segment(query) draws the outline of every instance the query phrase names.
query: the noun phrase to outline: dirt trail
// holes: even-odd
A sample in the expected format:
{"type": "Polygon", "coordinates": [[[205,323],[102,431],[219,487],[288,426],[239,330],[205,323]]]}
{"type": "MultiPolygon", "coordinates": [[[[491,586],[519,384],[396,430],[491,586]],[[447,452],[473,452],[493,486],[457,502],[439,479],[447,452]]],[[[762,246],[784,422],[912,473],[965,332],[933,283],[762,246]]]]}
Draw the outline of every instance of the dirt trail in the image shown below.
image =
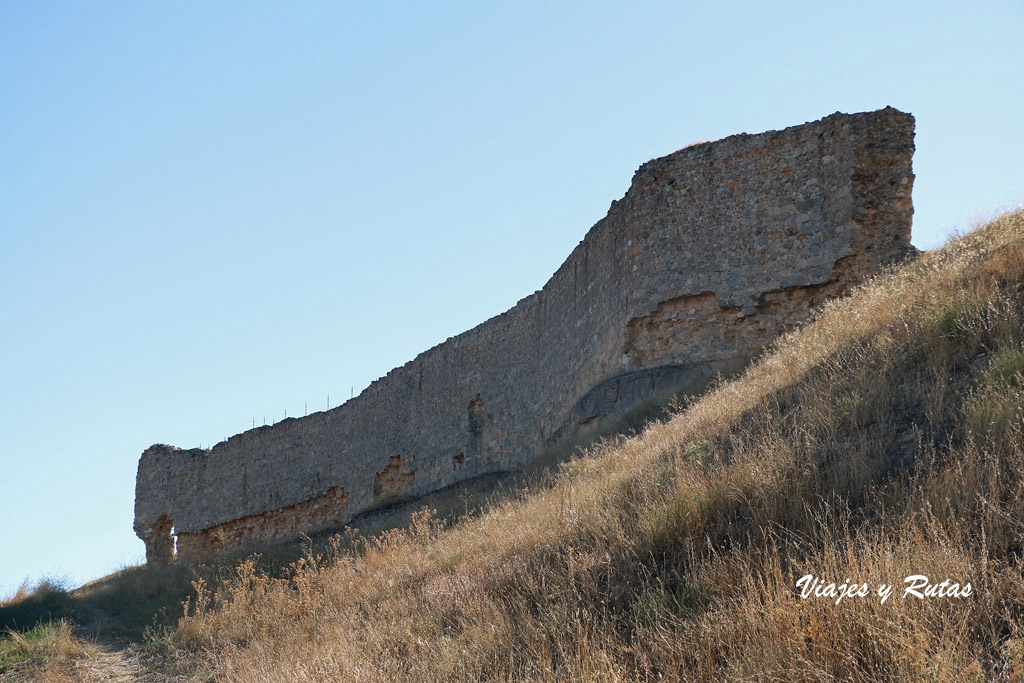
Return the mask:
{"type": "Polygon", "coordinates": [[[134,682],[152,683],[190,680],[174,672],[167,663],[141,649],[128,639],[115,636],[116,620],[88,600],[80,602],[78,617],[82,622],[74,629],[75,639],[84,647],[82,652],[55,658],[45,663],[24,663],[16,665],[0,675],[0,683],[19,683],[33,681],[52,683],[134,682]]]}
{"type": "Polygon", "coordinates": [[[113,649],[103,646],[97,646],[97,650],[92,656],[81,659],[75,662],[75,671],[81,681],[114,681],[116,682],[169,680],[155,677],[141,663],[137,657],[133,655],[126,649],[113,649]]]}
{"type": "Polygon", "coordinates": [[[89,656],[76,661],[76,673],[80,678],[71,680],[91,681],[141,681],[147,683],[154,683],[158,681],[186,680],[158,670],[159,663],[151,657],[142,656],[136,647],[129,640],[110,635],[112,628],[116,624],[116,620],[87,600],[82,603],[84,622],[76,631],[76,636],[91,646],[92,651],[89,656]]]}
{"type": "Polygon", "coordinates": [[[183,682],[190,678],[162,670],[158,661],[142,656],[131,647],[121,647],[86,641],[86,653],[71,659],[40,664],[25,663],[0,674],[0,683],[25,683],[29,682],[66,683],[130,682],[154,683],[183,682]]]}

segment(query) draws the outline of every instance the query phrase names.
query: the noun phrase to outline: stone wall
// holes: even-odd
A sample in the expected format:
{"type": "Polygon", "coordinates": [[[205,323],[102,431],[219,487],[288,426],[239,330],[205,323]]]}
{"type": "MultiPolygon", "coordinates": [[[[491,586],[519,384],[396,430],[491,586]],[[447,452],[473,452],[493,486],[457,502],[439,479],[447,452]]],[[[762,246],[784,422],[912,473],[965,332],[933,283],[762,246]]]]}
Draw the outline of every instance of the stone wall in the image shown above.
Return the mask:
{"type": "Polygon", "coordinates": [[[185,556],[245,542],[275,539],[333,523],[392,500],[417,496],[477,475],[516,467],[566,436],[605,417],[625,413],[644,400],[674,390],[698,391],[715,373],[735,371],[781,333],[806,318],[811,308],[910,253],[913,117],[890,108],[856,115],[836,114],[812,123],[756,135],[743,134],[686,148],[640,166],[626,195],[589,232],[545,286],[506,312],[432,348],[373,383],[358,396],[335,409],[250,430],[204,451],[154,445],[141,455],[137,477],[135,531],[146,542],[149,561],[167,562],[171,526],[178,538],[178,552],[185,556]]]}

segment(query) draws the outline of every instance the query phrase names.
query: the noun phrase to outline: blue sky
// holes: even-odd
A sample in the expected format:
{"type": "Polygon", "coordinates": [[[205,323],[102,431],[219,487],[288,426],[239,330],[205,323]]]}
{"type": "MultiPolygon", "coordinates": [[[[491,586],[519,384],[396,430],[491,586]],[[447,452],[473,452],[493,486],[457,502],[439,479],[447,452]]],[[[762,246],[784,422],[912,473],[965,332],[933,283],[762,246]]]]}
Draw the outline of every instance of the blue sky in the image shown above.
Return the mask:
{"type": "Polygon", "coordinates": [[[1024,40],[1024,5],[1019,2],[699,3],[482,3],[0,2],[0,597],[24,580],[54,574],[78,583],[142,559],[143,547],[131,530],[138,454],[154,442],[203,447],[257,424],[332,406],[417,353],[508,308],[541,286],[589,229],[625,191],[637,166],[692,142],[795,125],[830,114],[894,106],[917,116],[913,242],[922,249],[1024,199],[1024,40]]]}

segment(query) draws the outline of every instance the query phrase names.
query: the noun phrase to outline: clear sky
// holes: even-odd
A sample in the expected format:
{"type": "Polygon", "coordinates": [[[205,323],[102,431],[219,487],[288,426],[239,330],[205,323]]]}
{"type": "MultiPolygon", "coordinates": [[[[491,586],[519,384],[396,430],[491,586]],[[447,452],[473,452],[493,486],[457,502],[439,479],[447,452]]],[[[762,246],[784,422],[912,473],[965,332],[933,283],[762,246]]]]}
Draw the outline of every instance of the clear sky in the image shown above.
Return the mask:
{"type": "Polygon", "coordinates": [[[1014,1],[805,3],[445,3],[61,2],[0,0],[0,596],[10,594],[24,578],[54,575],[78,583],[143,559],[143,547],[132,531],[135,472],[140,452],[154,442],[204,448],[256,424],[331,406],[433,345],[505,310],[541,286],[628,184],[638,165],[696,141],[790,126],[832,114],[894,106],[917,116],[913,242],[923,249],[1024,198],[1024,2],[1014,1]]]}

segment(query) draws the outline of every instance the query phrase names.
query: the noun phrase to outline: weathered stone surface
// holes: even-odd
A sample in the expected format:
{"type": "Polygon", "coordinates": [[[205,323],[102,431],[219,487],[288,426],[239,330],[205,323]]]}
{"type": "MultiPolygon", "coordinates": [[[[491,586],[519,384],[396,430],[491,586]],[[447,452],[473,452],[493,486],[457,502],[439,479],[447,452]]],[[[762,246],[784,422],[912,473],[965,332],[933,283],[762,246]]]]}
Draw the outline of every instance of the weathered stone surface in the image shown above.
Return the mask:
{"type": "MultiPolygon", "coordinates": [[[[305,532],[314,532],[324,527],[330,527],[340,519],[348,519],[348,497],[344,490],[337,487],[331,487],[321,496],[287,507],[237,519],[193,532],[178,532],[176,544],[178,553],[187,556],[204,556],[221,550],[281,539],[291,538],[305,532]]],[[[171,535],[158,533],[147,540],[147,548],[154,545],[162,548],[171,535]]],[[[159,558],[169,561],[164,554],[159,558]]]]}
{"type": "Polygon", "coordinates": [[[338,408],[242,433],[205,451],[156,445],[142,453],[137,477],[135,530],[147,543],[148,560],[167,562],[170,527],[175,527],[180,555],[196,554],[243,541],[277,538],[332,521],[340,522],[390,498],[419,495],[473,476],[521,465],[560,438],[672,388],[697,390],[718,372],[733,372],[781,333],[807,317],[812,307],[910,253],[913,117],[890,108],[870,113],[831,116],[802,126],[693,145],[640,167],[626,195],[596,224],[544,287],[502,314],[419,355],[338,408]]]}

